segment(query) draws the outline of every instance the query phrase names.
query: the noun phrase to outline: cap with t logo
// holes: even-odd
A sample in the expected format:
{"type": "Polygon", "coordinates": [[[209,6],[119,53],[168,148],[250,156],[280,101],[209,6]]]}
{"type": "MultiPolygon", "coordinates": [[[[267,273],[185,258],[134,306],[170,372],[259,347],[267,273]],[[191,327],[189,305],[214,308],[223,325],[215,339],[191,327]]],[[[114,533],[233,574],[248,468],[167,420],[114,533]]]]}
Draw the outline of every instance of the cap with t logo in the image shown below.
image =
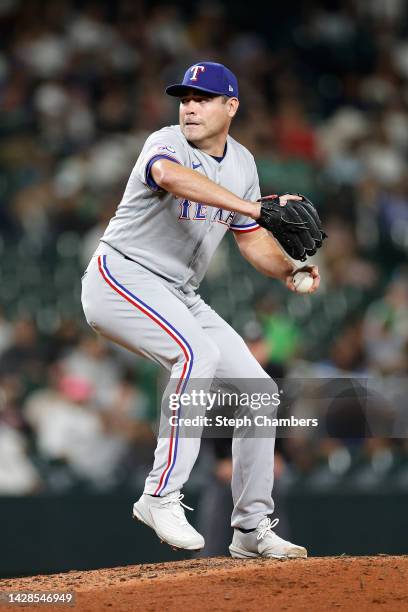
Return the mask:
{"type": "Polygon", "coordinates": [[[184,76],[182,83],[170,85],[166,89],[166,93],[171,96],[180,97],[186,94],[189,89],[193,89],[217,95],[224,95],[230,97],[238,97],[238,84],[235,75],[227,68],[222,64],[211,62],[200,62],[188,68],[184,76]]]}

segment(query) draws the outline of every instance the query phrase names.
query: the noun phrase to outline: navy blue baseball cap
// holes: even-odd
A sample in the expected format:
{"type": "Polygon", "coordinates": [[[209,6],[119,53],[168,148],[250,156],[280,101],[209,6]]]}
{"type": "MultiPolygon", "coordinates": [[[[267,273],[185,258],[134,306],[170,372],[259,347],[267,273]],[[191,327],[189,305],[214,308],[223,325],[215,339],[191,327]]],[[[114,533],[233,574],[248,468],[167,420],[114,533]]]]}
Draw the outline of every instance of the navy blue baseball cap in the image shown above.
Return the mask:
{"type": "Polygon", "coordinates": [[[184,76],[182,83],[170,85],[166,89],[166,93],[171,96],[180,97],[184,95],[189,89],[193,89],[204,92],[231,97],[238,97],[238,83],[234,74],[222,64],[211,62],[198,62],[187,69],[184,76]]]}

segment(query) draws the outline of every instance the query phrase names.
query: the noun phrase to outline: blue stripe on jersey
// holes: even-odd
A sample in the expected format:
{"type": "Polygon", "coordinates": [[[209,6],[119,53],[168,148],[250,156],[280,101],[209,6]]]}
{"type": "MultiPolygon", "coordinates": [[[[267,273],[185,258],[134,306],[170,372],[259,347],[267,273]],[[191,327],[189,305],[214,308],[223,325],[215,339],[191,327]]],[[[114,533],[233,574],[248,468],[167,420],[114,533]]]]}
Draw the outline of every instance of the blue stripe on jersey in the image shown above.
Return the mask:
{"type": "Polygon", "coordinates": [[[159,190],[160,188],[154,180],[151,173],[151,169],[154,162],[162,158],[167,159],[176,163],[180,164],[180,162],[175,158],[168,155],[162,154],[157,154],[152,157],[147,164],[145,174],[147,184],[149,188],[155,191],[159,190]]]}
{"type": "Polygon", "coordinates": [[[244,225],[231,224],[230,227],[231,229],[238,228],[242,229],[252,227],[256,227],[254,226],[259,225],[255,222],[252,223],[244,225]]]}

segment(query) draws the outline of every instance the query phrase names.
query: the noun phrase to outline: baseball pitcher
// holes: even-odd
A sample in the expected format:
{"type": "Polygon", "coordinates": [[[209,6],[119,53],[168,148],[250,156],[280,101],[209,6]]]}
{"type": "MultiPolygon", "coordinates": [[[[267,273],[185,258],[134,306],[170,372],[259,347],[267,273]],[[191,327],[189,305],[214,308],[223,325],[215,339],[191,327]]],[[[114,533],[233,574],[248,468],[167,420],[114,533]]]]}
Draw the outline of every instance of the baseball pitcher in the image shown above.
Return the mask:
{"type": "MultiPolygon", "coordinates": [[[[244,391],[248,381],[270,379],[252,355],[239,335],[201,299],[197,291],[215,251],[227,231],[233,232],[240,253],[261,273],[284,282],[289,290],[296,291],[293,259],[303,261],[320,247],[325,236],[314,206],[304,196],[288,194],[261,198],[256,165],[250,152],[229,135],[230,124],[239,107],[238,81],[229,69],[219,63],[201,62],[188,68],[181,83],[167,87],[166,94],[179,98],[179,124],[166,127],[149,135],[129,178],[122,200],[84,274],[82,285],[82,304],[88,324],[97,332],[119,344],[160,364],[169,371],[169,386],[163,395],[162,420],[168,419],[169,390],[182,394],[199,380],[207,391],[212,382],[235,379],[238,388],[244,391]]],[[[280,558],[307,557],[306,549],[281,539],[273,530],[279,519],[269,519],[274,510],[272,495],[274,459],[274,438],[234,436],[232,449],[233,459],[232,493],[234,506],[232,517],[234,535],[230,548],[231,556],[241,558],[262,556],[280,558]]],[[[133,516],[152,528],[161,540],[176,548],[195,550],[204,548],[204,538],[186,521],[182,491],[199,453],[200,437],[181,436],[176,419],[167,436],[159,436],[152,469],[147,477],[143,494],[133,507],[133,516]]],[[[313,278],[310,293],[318,289],[320,277],[316,266],[302,267],[313,278]]]]}

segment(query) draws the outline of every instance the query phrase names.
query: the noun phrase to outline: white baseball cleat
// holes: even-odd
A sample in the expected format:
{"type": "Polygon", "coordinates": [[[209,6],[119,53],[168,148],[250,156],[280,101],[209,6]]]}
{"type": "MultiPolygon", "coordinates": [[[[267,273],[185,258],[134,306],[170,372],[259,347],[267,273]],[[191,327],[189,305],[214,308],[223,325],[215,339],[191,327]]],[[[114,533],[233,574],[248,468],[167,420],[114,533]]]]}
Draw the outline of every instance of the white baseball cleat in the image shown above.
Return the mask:
{"type": "Polygon", "coordinates": [[[263,557],[280,559],[307,558],[307,551],[304,547],[298,546],[281,538],[272,530],[279,522],[277,518],[272,521],[266,517],[260,521],[255,531],[244,533],[234,528],[233,540],[229,548],[232,557],[237,558],[244,558],[263,557]]]}
{"type": "Polygon", "coordinates": [[[204,539],[188,522],[185,516],[184,508],[191,510],[193,509],[182,503],[183,495],[178,490],[162,497],[156,497],[144,494],[140,498],[133,506],[133,518],[137,519],[153,529],[161,540],[174,548],[190,550],[194,551],[202,549],[205,543],[204,539]]]}

